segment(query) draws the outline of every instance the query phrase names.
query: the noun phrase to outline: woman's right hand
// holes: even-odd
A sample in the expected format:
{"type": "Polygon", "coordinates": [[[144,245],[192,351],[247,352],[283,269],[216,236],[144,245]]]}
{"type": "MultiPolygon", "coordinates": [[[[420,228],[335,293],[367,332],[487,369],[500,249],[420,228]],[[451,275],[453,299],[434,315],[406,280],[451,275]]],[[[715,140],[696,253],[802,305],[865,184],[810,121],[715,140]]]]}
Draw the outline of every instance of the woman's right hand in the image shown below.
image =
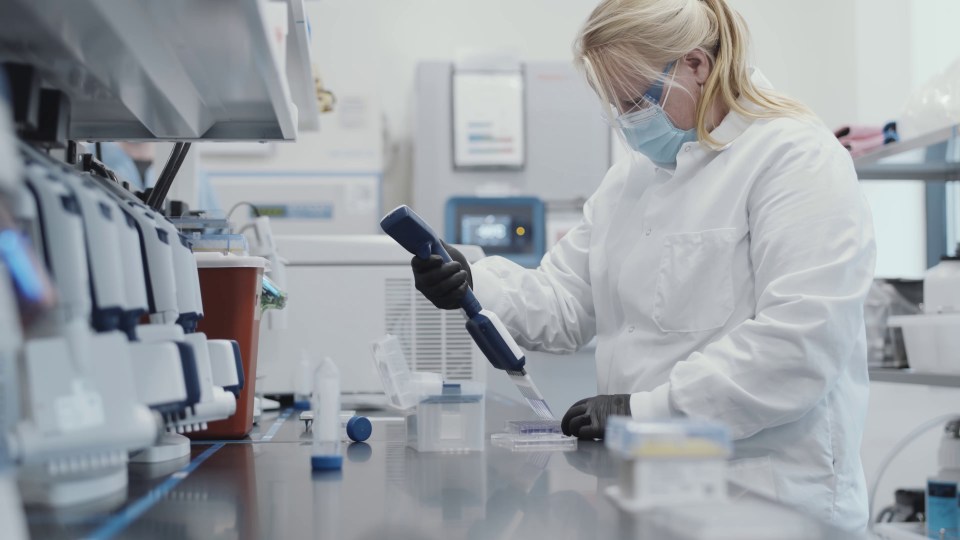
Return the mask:
{"type": "Polygon", "coordinates": [[[439,255],[432,255],[427,259],[421,259],[415,256],[411,261],[416,289],[420,292],[438,308],[443,309],[460,309],[460,300],[465,296],[468,285],[472,289],[472,277],[469,265],[465,257],[455,248],[441,241],[443,246],[452,258],[451,262],[443,263],[439,255]]]}

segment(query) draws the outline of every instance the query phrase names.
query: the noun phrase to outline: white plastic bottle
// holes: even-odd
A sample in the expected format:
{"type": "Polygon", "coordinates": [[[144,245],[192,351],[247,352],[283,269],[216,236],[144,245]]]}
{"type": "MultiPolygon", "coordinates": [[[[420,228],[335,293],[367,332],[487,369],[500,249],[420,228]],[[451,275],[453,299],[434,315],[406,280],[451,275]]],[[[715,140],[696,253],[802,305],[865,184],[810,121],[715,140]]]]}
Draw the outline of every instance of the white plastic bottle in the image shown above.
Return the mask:
{"type": "Polygon", "coordinates": [[[948,538],[955,538],[960,528],[960,514],[958,514],[958,496],[960,492],[960,418],[955,418],[946,424],[941,440],[938,454],[939,470],[936,476],[927,479],[926,498],[927,535],[932,538],[941,538],[941,533],[948,538]]]}
{"type": "Polygon", "coordinates": [[[312,469],[317,471],[330,470],[339,470],[342,466],[341,444],[340,399],[340,385],[339,372],[333,361],[328,356],[319,364],[314,373],[314,382],[312,402],[313,408],[313,422],[312,433],[313,437],[311,461],[312,469]]]}

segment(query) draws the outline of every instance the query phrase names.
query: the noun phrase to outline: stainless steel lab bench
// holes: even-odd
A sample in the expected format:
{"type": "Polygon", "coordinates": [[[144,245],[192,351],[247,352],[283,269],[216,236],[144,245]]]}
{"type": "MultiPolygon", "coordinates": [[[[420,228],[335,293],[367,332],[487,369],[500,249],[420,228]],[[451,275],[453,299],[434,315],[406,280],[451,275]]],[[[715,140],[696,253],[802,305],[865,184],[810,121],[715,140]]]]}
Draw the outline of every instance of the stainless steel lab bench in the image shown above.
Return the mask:
{"type": "MultiPolygon", "coordinates": [[[[578,451],[563,453],[515,453],[488,445],[485,452],[458,454],[419,453],[406,447],[400,431],[388,437],[375,433],[370,443],[354,443],[346,448],[342,473],[311,474],[309,435],[292,410],[266,414],[246,442],[195,442],[190,459],[148,467],[131,465],[128,492],[96,505],[59,512],[30,508],[27,515],[32,539],[91,538],[251,539],[256,538],[312,539],[537,538],[554,539],[632,538],[667,539],[652,529],[647,518],[618,510],[604,494],[605,487],[616,483],[616,464],[600,442],[580,442],[578,451]]],[[[487,433],[502,430],[504,420],[530,418],[530,412],[519,403],[493,393],[486,401],[487,433]]],[[[849,538],[816,524],[811,538],[849,538]]]]}

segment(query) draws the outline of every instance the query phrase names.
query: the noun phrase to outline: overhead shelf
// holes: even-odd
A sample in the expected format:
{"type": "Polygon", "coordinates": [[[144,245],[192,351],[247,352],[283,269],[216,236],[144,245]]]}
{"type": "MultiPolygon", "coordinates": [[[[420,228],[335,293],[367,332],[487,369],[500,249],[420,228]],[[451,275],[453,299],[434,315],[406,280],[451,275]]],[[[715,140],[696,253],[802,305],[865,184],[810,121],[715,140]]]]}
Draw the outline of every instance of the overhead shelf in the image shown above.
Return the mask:
{"type": "Polygon", "coordinates": [[[953,387],[960,388],[960,375],[954,375],[923,373],[916,373],[909,370],[889,368],[872,368],[868,371],[871,382],[885,382],[905,384],[946,387],[953,387]]]}
{"type": "Polygon", "coordinates": [[[854,163],[858,176],[861,180],[914,180],[941,181],[960,180],[960,156],[956,155],[960,147],[960,126],[955,125],[934,131],[919,137],[882,146],[875,151],[855,159],[854,163]],[[941,145],[945,146],[944,155],[930,156],[930,149],[941,145]],[[912,152],[921,152],[925,154],[923,158],[905,159],[912,152]]]}
{"type": "MultiPolygon", "coordinates": [[[[45,85],[64,91],[71,101],[70,139],[84,140],[295,140],[298,123],[298,103],[309,104],[303,84],[314,87],[310,66],[306,39],[289,39],[299,25],[289,28],[287,56],[296,66],[280,66],[271,45],[264,0],[6,0],[0,3],[0,61],[31,64],[41,71],[45,85]],[[293,74],[297,88],[293,93],[287,79],[293,74]]],[[[288,0],[291,12],[303,13],[302,0],[288,0]]]]}

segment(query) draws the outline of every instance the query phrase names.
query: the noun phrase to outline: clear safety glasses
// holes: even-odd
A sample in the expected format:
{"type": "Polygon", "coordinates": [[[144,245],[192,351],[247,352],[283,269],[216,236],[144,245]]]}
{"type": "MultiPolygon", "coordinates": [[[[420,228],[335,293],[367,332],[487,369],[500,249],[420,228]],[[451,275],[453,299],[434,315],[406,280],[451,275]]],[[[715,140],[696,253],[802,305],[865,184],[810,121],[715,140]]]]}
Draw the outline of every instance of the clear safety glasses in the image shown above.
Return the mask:
{"type": "Polygon", "coordinates": [[[604,116],[613,127],[626,127],[643,121],[658,112],[664,92],[665,79],[677,62],[672,62],[664,68],[661,77],[654,82],[643,94],[630,100],[610,104],[609,109],[604,116]]]}

